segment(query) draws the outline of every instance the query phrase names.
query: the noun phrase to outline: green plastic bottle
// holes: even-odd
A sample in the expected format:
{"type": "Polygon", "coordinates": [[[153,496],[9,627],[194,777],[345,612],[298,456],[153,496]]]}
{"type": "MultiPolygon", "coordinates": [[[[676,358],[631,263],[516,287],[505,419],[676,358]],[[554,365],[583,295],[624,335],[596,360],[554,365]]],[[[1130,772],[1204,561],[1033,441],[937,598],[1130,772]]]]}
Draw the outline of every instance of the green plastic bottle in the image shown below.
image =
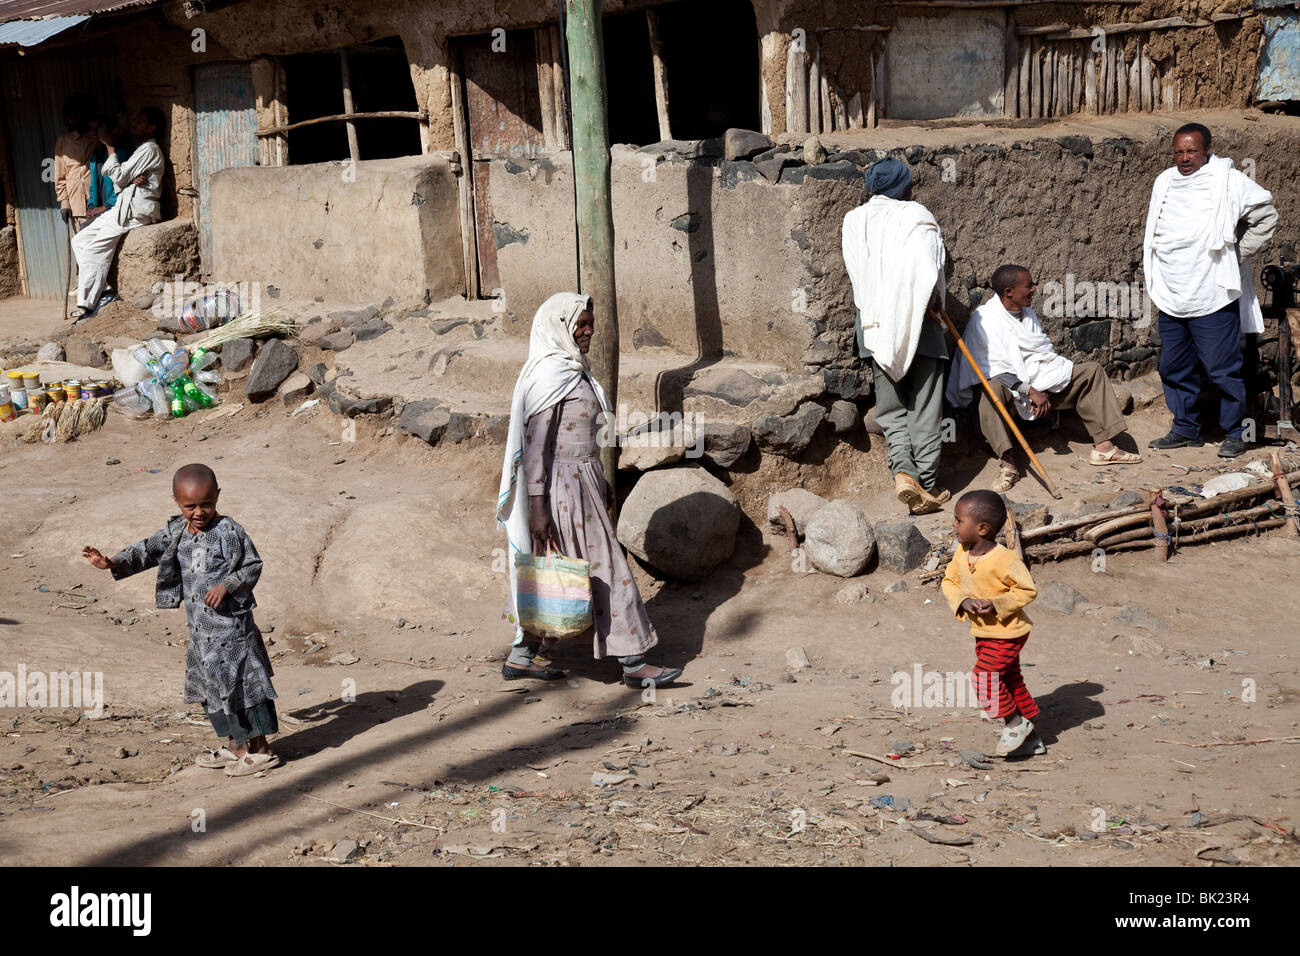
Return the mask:
{"type": "Polygon", "coordinates": [[[180,378],[171,383],[170,387],[172,394],[170,406],[171,408],[171,416],[177,418],[184,417],[186,413],[183,388],[180,378]]]}
{"type": "Polygon", "coordinates": [[[202,408],[209,408],[213,406],[213,402],[209,396],[199,389],[188,375],[184,375],[178,381],[182,383],[183,390],[183,394],[192,401],[202,408]]]}

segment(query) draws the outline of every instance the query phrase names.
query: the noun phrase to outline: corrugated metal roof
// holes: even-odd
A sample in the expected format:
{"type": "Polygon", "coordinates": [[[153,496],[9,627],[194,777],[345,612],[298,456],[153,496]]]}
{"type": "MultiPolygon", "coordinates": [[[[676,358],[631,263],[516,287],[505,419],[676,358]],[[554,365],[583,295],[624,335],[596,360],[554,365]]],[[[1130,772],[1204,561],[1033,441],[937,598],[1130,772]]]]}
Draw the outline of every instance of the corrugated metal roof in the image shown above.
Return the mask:
{"type": "Polygon", "coordinates": [[[160,0],[0,0],[0,23],[19,19],[30,20],[59,16],[94,15],[134,7],[141,7],[155,4],[160,0]]]}
{"type": "Polygon", "coordinates": [[[38,20],[19,20],[0,23],[0,46],[10,46],[17,45],[30,48],[57,34],[89,19],[85,14],[77,16],[55,17],[38,20]]]}

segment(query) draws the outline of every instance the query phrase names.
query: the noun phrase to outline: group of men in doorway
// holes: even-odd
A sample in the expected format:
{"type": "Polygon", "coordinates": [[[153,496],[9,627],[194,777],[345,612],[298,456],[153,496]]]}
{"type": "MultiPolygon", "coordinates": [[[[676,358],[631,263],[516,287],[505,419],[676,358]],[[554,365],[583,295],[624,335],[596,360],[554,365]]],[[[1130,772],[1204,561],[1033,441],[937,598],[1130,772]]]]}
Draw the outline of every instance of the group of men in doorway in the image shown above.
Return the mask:
{"type": "MultiPolygon", "coordinates": [[[[885,435],[897,496],[916,515],[940,510],[951,494],[937,484],[944,400],[956,407],[975,406],[979,430],[1000,460],[999,474],[991,490],[1005,493],[1021,478],[1004,410],[1026,421],[1041,420],[1059,411],[1075,410],[1093,440],[1089,464],[1104,467],[1141,462],[1141,455],[1114,445],[1127,431],[1120,405],[1100,363],[1072,361],[1056,351],[1030,304],[1037,287],[1029,267],[1001,264],[991,273],[991,297],[974,310],[962,334],[973,363],[957,357],[949,369],[941,315],[945,317],[946,255],[939,225],[925,206],[913,201],[910,169],[893,157],[875,163],[865,174],[869,200],[844,216],[842,250],[857,312],[857,354],[872,361],[876,394],[875,419],[885,435]]],[[[1245,452],[1243,433],[1246,408],[1242,334],[1263,332],[1262,313],[1254,291],[1250,258],[1271,240],[1278,219],[1270,193],[1211,150],[1212,134],[1204,125],[1190,123],[1173,135],[1173,165],[1158,176],[1152,191],[1144,238],[1144,274],[1148,298],[1157,311],[1161,345],[1159,372],[1173,422],[1167,434],[1148,443],[1151,449],[1168,449],[1203,445],[1197,405],[1206,381],[1219,390],[1220,458],[1234,458],[1245,452]]]]}
{"type": "Polygon", "coordinates": [[[90,318],[104,305],[118,298],[108,285],[114,255],[123,236],[131,229],[160,219],[160,195],[165,163],[158,141],[165,124],[163,113],[155,107],[144,107],[132,119],[127,130],[116,129],[98,110],[92,95],[78,92],[65,101],[64,118],[67,131],[56,140],[54,161],[55,191],[62,217],[71,235],[71,251],[77,263],[78,284],[74,319],[90,318]]]}

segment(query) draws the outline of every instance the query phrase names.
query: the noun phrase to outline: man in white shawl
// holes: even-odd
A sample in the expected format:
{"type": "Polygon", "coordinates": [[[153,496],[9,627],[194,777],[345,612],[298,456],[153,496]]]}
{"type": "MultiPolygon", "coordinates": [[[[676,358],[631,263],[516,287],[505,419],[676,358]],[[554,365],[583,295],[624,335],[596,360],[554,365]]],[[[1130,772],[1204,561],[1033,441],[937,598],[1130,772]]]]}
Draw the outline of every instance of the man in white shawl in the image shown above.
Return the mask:
{"type": "Polygon", "coordinates": [[[88,318],[96,314],[101,306],[117,298],[114,292],[106,292],[109,274],[115,253],[123,236],[133,228],[158,221],[160,217],[160,189],[165,167],[163,155],[156,141],[164,122],[162,112],[153,107],[145,107],[134,118],[131,125],[131,134],[141,141],[124,164],[118,161],[109,130],[101,128],[98,139],[108,148],[108,157],[103,166],[103,174],[111,178],[119,195],[114,207],[96,218],[73,237],[71,244],[78,270],[77,319],[88,318]]]}
{"type": "MultiPolygon", "coordinates": [[[[1141,456],[1117,448],[1111,440],[1127,430],[1120,405],[1099,362],[1073,362],[1057,353],[1030,305],[1037,286],[1027,268],[1009,263],[998,268],[990,279],[995,295],[974,311],[962,335],[977,365],[991,383],[1004,407],[1026,420],[1041,420],[1055,410],[1076,410],[1094,443],[1089,460],[1093,466],[1138,463],[1141,456]]],[[[1000,476],[990,490],[1001,493],[1010,489],[1021,477],[1013,454],[1014,442],[1010,431],[968,362],[953,363],[946,395],[952,405],[962,408],[977,401],[979,429],[1000,460],[1000,476]]]]}
{"type": "Polygon", "coordinates": [[[515,555],[545,552],[550,545],[563,556],[589,561],[593,626],[590,630],[595,658],[618,657],[625,683],[632,687],[664,686],[682,675],[682,669],[649,665],[643,655],[659,642],[607,512],[612,492],[600,464],[599,447],[610,410],[606,395],[591,374],[587,355],[594,330],[593,305],[590,296],[560,292],[546,300],[534,316],[528,357],[515,384],[497,508],[498,521],[505,527],[509,543],[509,595],[505,618],[514,626],[514,645],[502,670],[503,679],[559,680],[565,673],[538,661],[544,641],[519,627],[515,555]]]}
{"type": "Polygon", "coordinates": [[[1167,405],[1173,417],[1170,433],[1149,443],[1156,449],[1202,446],[1201,425],[1195,409],[1202,387],[1201,367],[1220,394],[1219,423],[1225,435],[1217,455],[1233,459],[1246,451],[1243,437],[1246,402],[1241,335],[1263,332],[1262,312],[1256,297],[1249,258],[1271,240],[1279,219],[1270,193],[1234,167],[1233,160],[1211,154],[1211,132],[1201,124],[1187,124],[1174,133],[1172,166],[1159,175],[1153,187],[1144,240],[1144,271],[1148,298],[1159,309],[1158,326],[1161,342],[1159,369],[1167,405]]]}
{"type": "Polygon", "coordinates": [[[865,175],[871,198],[845,215],[842,231],[842,253],[851,282],[857,314],[856,331],[858,355],[872,360],[876,420],[886,436],[889,466],[895,478],[896,494],[913,515],[939,511],[951,493],[935,485],[941,447],[943,388],[947,350],[942,328],[926,314],[930,304],[943,302],[945,250],[937,222],[924,206],[912,200],[911,172],[903,162],[889,157],[872,165],[865,175]]]}

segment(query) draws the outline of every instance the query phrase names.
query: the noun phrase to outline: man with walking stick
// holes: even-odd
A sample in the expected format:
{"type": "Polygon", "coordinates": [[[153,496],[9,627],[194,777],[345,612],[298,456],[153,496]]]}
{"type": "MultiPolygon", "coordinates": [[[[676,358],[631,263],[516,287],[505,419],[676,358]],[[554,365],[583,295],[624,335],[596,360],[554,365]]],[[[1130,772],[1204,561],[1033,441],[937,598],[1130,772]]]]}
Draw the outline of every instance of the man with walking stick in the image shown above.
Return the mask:
{"type": "Polygon", "coordinates": [[[1122,411],[1101,365],[1095,362],[1075,363],[1056,353],[1030,305],[1036,286],[1028,269],[1011,263],[998,268],[990,281],[995,295],[974,311],[963,333],[973,362],[953,363],[946,394],[950,403],[961,408],[978,400],[979,429],[1000,459],[1000,476],[990,490],[1005,493],[1019,480],[1011,429],[1002,416],[1011,406],[1023,420],[1040,420],[1054,410],[1076,410],[1095,443],[1088,462],[1096,466],[1138,463],[1142,457],[1116,447],[1111,440],[1127,430],[1122,411]]]}

